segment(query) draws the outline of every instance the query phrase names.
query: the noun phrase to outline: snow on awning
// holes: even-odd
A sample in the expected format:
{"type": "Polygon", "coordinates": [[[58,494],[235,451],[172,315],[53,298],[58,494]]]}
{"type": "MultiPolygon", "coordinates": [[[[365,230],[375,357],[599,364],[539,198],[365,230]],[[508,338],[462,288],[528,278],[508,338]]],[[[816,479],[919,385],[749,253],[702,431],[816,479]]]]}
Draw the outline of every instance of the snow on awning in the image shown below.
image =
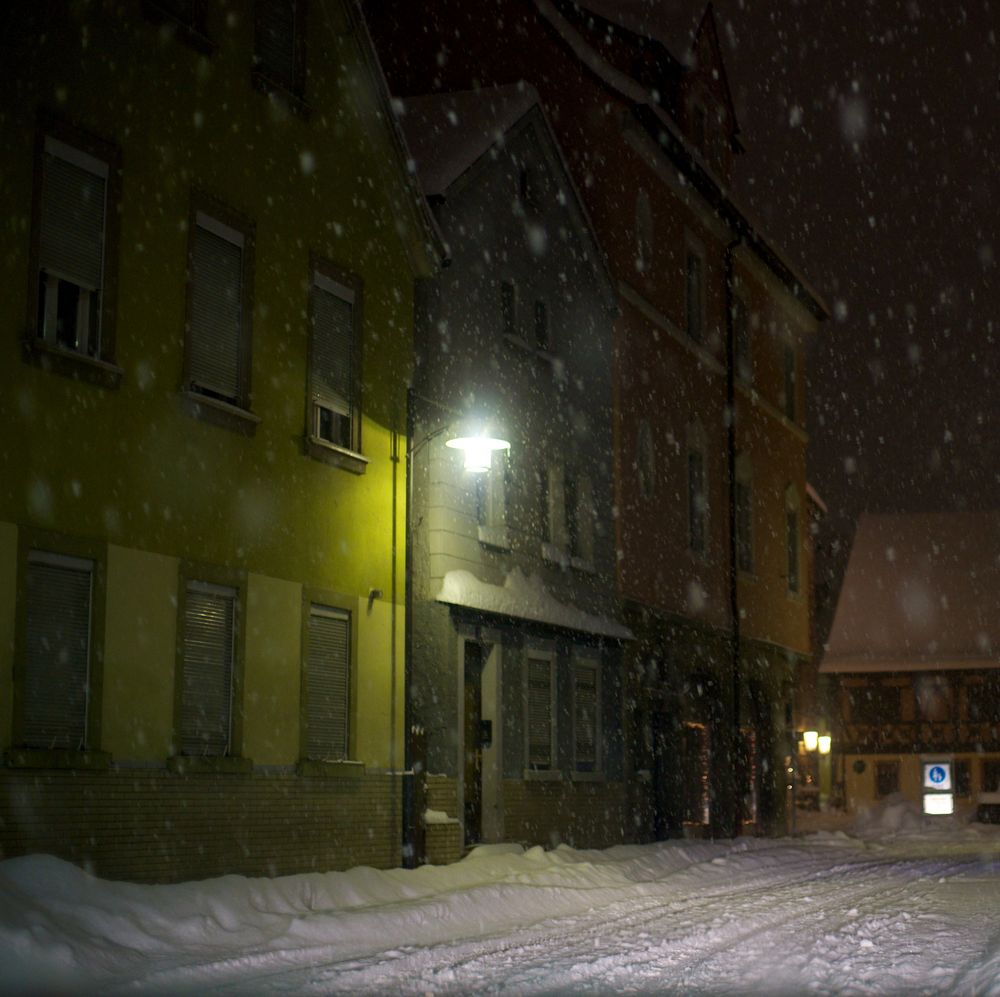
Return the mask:
{"type": "Polygon", "coordinates": [[[508,573],[502,586],[483,582],[467,570],[451,570],[446,573],[440,590],[436,597],[437,601],[487,612],[544,623],[568,629],[625,640],[633,639],[633,634],[628,628],[608,617],[587,613],[574,606],[561,602],[548,592],[540,578],[535,574],[527,576],[517,567],[508,573]]]}

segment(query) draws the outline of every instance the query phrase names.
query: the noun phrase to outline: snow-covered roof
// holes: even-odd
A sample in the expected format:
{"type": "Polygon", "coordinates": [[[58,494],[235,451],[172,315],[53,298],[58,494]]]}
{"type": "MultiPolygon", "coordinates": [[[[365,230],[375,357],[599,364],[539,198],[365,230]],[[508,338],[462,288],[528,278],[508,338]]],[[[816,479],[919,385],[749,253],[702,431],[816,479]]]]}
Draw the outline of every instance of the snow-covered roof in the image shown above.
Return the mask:
{"type": "Polygon", "coordinates": [[[511,129],[529,114],[536,114],[542,140],[548,143],[553,161],[561,171],[564,184],[571,197],[568,202],[580,228],[593,245],[590,259],[596,276],[603,286],[609,310],[617,310],[615,286],[593,225],[535,87],[522,81],[511,85],[408,97],[398,103],[402,110],[402,124],[424,194],[428,197],[444,196],[453,183],[494,147],[503,143],[511,129]]]}
{"type": "Polygon", "coordinates": [[[611,618],[586,612],[570,604],[561,602],[548,592],[540,578],[535,574],[527,576],[517,567],[507,573],[503,586],[481,581],[468,570],[451,570],[446,573],[440,590],[436,597],[437,601],[505,616],[534,621],[591,634],[619,639],[632,639],[633,635],[629,629],[611,618]]]}
{"type": "Polygon", "coordinates": [[[820,666],[821,673],[928,670],[1000,667],[1000,512],[967,512],[963,513],[863,514],[858,524],[827,647],[820,666]]]}
{"type": "Polygon", "coordinates": [[[506,86],[405,98],[403,102],[402,126],[425,194],[429,196],[443,195],[450,185],[495,144],[501,141],[508,130],[539,102],[537,91],[529,84],[519,83],[506,86]]]}

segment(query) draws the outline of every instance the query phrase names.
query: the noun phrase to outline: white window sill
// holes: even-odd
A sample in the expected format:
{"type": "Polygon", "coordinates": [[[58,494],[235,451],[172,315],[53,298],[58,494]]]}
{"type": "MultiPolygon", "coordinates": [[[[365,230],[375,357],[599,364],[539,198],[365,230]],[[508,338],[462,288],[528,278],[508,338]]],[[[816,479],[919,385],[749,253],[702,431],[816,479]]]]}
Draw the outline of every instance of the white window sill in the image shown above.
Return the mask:
{"type": "Polygon", "coordinates": [[[54,372],[94,383],[104,387],[117,388],[121,381],[123,374],[122,368],[111,362],[53,344],[38,338],[32,338],[25,341],[26,355],[44,368],[54,372]]]}
{"type": "Polygon", "coordinates": [[[557,769],[538,770],[534,769],[526,769],[522,772],[524,781],[530,781],[551,782],[562,781],[563,777],[562,772],[557,769]]]}
{"type": "Polygon", "coordinates": [[[511,550],[511,542],[509,532],[507,526],[497,527],[479,525],[478,528],[478,540],[482,545],[500,550],[507,551],[511,550]]]}
{"type": "Polygon", "coordinates": [[[573,555],[570,559],[570,565],[573,570],[592,575],[596,573],[596,568],[591,560],[582,558],[573,555]]]}
{"type": "Polygon", "coordinates": [[[543,541],[541,545],[541,556],[544,561],[558,565],[565,570],[570,566],[571,560],[567,551],[563,548],[553,543],[543,541]]]}
{"type": "Polygon", "coordinates": [[[190,414],[195,417],[250,436],[254,435],[257,426],[262,421],[261,417],[248,410],[226,401],[205,394],[194,388],[187,388],[183,392],[190,414]]]}
{"type": "Polygon", "coordinates": [[[355,451],[339,446],[321,438],[311,434],[306,437],[306,450],[309,456],[317,460],[359,475],[364,473],[370,459],[355,451]]]}

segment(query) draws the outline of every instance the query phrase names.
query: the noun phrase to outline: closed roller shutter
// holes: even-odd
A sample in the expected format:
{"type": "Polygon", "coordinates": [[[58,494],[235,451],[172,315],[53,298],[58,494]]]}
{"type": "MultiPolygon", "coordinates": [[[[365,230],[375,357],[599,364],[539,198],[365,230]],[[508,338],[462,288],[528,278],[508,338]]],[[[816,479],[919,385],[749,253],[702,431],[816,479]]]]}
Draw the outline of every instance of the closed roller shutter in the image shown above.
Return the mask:
{"type": "Polygon", "coordinates": [[[87,700],[89,668],[93,562],[36,551],[29,555],[27,579],[26,659],[25,663],[23,740],[27,747],[80,750],[86,747],[87,700]]]}
{"type": "Polygon", "coordinates": [[[308,646],[306,666],[307,728],[307,756],[316,759],[344,759],[349,753],[350,662],[350,614],[335,608],[313,604],[310,609],[308,628],[308,646]]]}
{"type": "Polygon", "coordinates": [[[191,286],[191,327],[188,364],[189,376],[192,386],[206,390],[236,404],[240,395],[240,352],[242,329],[242,284],[243,255],[242,236],[234,232],[234,239],[224,237],[222,225],[200,215],[194,234],[191,286]]]}
{"type": "Polygon", "coordinates": [[[230,749],[235,632],[238,594],[236,589],[190,581],[187,586],[183,628],[183,667],[180,727],[181,752],[191,755],[227,755],[230,749]]]}

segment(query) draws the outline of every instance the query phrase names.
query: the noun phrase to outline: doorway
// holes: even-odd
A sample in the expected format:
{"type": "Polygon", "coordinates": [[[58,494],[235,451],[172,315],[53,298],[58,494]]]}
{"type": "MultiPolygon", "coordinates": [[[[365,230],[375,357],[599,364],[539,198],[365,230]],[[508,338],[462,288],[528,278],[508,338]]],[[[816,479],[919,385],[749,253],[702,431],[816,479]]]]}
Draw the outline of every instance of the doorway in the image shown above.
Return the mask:
{"type": "Polygon", "coordinates": [[[482,838],[483,786],[483,715],[482,702],[483,668],[486,656],[484,646],[478,642],[466,640],[464,644],[464,690],[463,729],[464,763],[463,769],[464,831],[466,846],[480,842],[482,838]]]}

